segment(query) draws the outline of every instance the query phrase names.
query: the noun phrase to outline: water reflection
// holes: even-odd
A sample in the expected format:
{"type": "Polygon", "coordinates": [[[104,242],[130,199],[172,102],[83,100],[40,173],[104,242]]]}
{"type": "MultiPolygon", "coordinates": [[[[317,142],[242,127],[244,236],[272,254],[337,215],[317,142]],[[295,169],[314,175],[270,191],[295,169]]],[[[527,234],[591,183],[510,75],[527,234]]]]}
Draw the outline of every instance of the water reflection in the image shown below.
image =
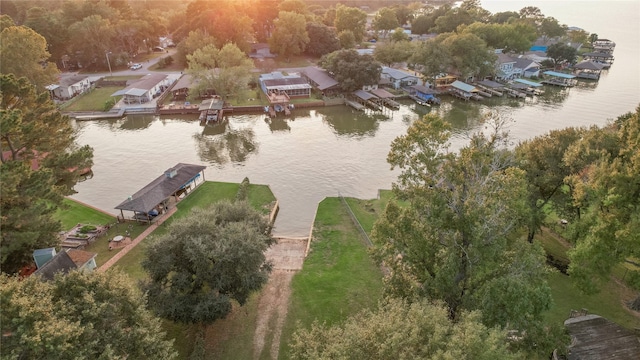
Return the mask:
{"type": "Polygon", "coordinates": [[[271,118],[267,117],[266,119],[265,117],[265,122],[269,125],[269,129],[273,132],[280,131],[284,131],[288,132],[292,130],[288,123],[287,119],[279,117],[271,118]]]}
{"type": "Polygon", "coordinates": [[[114,123],[117,128],[123,130],[142,130],[148,128],[151,124],[156,118],[155,115],[129,115],[124,118],[114,123]]]}
{"type": "Polygon", "coordinates": [[[197,151],[198,155],[202,160],[215,165],[224,165],[228,163],[244,163],[250,155],[257,154],[258,147],[253,129],[247,128],[226,131],[227,127],[226,122],[215,126],[206,126],[202,133],[193,136],[196,141],[197,151]]]}
{"type": "Polygon", "coordinates": [[[318,110],[317,113],[322,116],[325,123],[329,125],[336,134],[341,136],[356,137],[374,137],[379,127],[379,121],[389,120],[389,117],[383,113],[385,112],[357,111],[350,108],[338,107],[331,107],[318,110]]]}

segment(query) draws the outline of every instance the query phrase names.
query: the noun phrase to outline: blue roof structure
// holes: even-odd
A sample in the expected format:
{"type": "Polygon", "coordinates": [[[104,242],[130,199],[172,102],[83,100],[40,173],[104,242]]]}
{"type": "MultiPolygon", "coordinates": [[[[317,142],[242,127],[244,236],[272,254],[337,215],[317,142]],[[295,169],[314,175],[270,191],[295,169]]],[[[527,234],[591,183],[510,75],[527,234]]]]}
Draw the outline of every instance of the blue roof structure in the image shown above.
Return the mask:
{"type": "Polygon", "coordinates": [[[543,73],[546,75],[563,78],[566,79],[572,79],[576,76],[568,74],[552,71],[547,71],[543,73]]]}
{"type": "Polygon", "coordinates": [[[514,80],[516,82],[518,82],[529,86],[536,87],[541,87],[544,85],[542,84],[524,79],[519,78],[514,80]]]}

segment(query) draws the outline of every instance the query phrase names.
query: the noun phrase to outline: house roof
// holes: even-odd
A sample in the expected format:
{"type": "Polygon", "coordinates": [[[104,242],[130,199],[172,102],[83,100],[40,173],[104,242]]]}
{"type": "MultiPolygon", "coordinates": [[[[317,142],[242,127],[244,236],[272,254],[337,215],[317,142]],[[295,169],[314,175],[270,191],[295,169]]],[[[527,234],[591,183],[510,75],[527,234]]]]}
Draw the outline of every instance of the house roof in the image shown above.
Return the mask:
{"type": "Polygon", "coordinates": [[[195,178],[202,171],[207,167],[207,166],[179,163],[168,170],[163,174],[132,195],[114,208],[117,209],[147,213],[159,204],[195,178]]]}
{"type": "Polygon", "coordinates": [[[609,59],[615,57],[611,54],[596,52],[588,52],[590,53],[585,53],[584,52],[583,57],[600,58],[609,59]]]}
{"type": "Polygon", "coordinates": [[[98,253],[94,253],[82,250],[74,249],[70,249],[66,251],[68,255],[78,268],[82,267],[92,259],[96,257],[98,253]]]}
{"type": "Polygon", "coordinates": [[[55,274],[60,272],[66,274],[70,271],[77,268],[77,266],[71,258],[65,251],[61,251],[36,271],[35,270],[34,275],[39,275],[45,280],[53,280],[55,274]]]}
{"type": "Polygon", "coordinates": [[[399,80],[404,79],[408,77],[414,78],[418,77],[403,71],[388,67],[383,67],[382,70],[382,74],[385,74],[394,79],[399,80]]]}
{"type": "Polygon", "coordinates": [[[89,76],[83,75],[76,75],[74,76],[61,78],[60,82],[59,83],[60,86],[68,87],[80,82],[84,80],[89,78],[89,76]]]}
{"type": "Polygon", "coordinates": [[[476,87],[473,86],[457,80],[450,85],[453,87],[457,89],[461,90],[465,92],[472,92],[477,91],[476,87]]]}
{"type": "Polygon", "coordinates": [[[571,79],[575,78],[575,76],[570,74],[563,73],[552,71],[545,71],[544,74],[546,75],[563,78],[566,79],[571,79]]]}
{"type": "Polygon", "coordinates": [[[137,81],[128,86],[124,89],[117,91],[110,96],[128,95],[137,96],[142,96],[150,90],[168,77],[168,75],[164,74],[155,73],[153,74],[147,74],[137,81]]]}
{"type": "Polygon", "coordinates": [[[378,89],[369,90],[371,91],[369,92],[380,98],[386,99],[389,98],[393,98],[396,96],[386,90],[378,88],[378,89]]]}
{"type": "Polygon", "coordinates": [[[371,99],[376,98],[376,96],[366,91],[362,90],[358,90],[353,93],[353,94],[359,98],[366,101],[371,99]]]}
{"type": "Polygon", "coordinates": [[[193,83],[193,79],[191,75],[189,74],[184,74],[183,76],[179,78],[179,79],[173,87],[172,90],[174,90],[187,89],[191,87],[193,83]]]}
{"type": "Polygon", "coordinates": [[[517,60],[508,55],[503,53],[498,53],[497,56],[497,60],[499,64],[513,63],[517,62],[515,61],[517,60]]]}
{"type": "Polygon", "coordinates": [[[590,61],[584,61],[575,65],[574,68],[578,69],[587,70],[602,70],[604,67],[604,65],[590,61]]]}
{"type": "Polygon", "coordinates": [[[568,359],[570,360],[609,359],[614,358],[620,360],[637,360],[640,353],[640,342],[637,336],[633,332],[622,327],[617,324],[597,315],[592,314],[568,319],[563,323],[573,338],[572,343],[569,348],[568,359]]]}
{"type": "Polygon", "coordinates": [[[527,69],[533,67],[539,67],[540,65],[536,62],[530,59],[522,57],[518,57],[520,58],[514,58],[515,62],[515,66],[522,69],[527,69]]]}
{"type": "Polygon", "coordinates": [[[316,83],[319,90],[325,90],[339,85],[339,83],[328,74],[325,70],[310,66],[304,69],[303,73],[307,77],[315,83],[316,83]]]}

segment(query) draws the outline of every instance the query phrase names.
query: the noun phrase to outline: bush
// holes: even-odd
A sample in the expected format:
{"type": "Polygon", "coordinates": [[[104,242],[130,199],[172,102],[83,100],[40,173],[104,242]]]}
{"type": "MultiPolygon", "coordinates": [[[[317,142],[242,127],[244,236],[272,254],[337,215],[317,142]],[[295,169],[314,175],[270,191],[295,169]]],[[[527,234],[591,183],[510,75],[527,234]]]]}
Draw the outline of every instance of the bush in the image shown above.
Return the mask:
{"type": "Polygon", "coordinates": [[[107,112],[108,111],[112,109],[116,102],[114,98],[111,98],[106,101],[105,102],[103,107],[103,111],[107,112]]]}
{"type": "Polygon", "coordinates": [[[250,181],[249,181],[248,177],[245,177],[239,187],[238,191],[236,195],[236,200],[239,201],[247,200],[248,194],[248,189],[250,185],[250,181]]]}
{"type": "Polygon", "coordinates": [[[97,230],[97,227],[92,225],[83,225],[79,230],[80,233],[85,234],[91,231],[93,231],[97,230]]]}

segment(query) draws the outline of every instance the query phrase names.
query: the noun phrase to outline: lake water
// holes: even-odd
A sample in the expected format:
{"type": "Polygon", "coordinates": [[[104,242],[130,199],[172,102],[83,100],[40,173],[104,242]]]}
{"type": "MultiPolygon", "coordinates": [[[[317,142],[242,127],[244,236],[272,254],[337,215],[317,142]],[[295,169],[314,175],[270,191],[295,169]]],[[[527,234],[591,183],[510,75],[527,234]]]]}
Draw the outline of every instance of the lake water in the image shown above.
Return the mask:
{"type": "MultiPolygon", "coordinates": [[[[94,149],[94,178],[77,185],[74,198],[115,214],[115,206],[178,162],[206,164],[205,179],[240,183],[245,176],[254,184],[268,184],[281,203],[274,233],[281,236],[308,236],[318,202],[328,196],[344,195],[365,198],[375,198],[379,189],[389,189],[397,176],[385,161],[391,140],[405,133],[410,123],[430,110],[406,101],[399,111],[361,114],[344,107],[332,107],[310,110],[295,110],[291,118],[270,120],[264,115],[242,115],[229,117],[227,123],[216,127],[201,127],[196,118],[180,117],[132,116],[116,121],[103,120],[77,123],[80,144],[90,144],[94,149]]],[[[597,82],[582,82],[575,88],[563,90],[549,88],[543,97],[518,101],[509,99],[487,100],[481,103],[464,103],[444,96],[442,107],[432,109],[453,124],[456,134],[451,144],[456,148],[465,143],[465,134],[482,128],[482,114],[490,110],[513,119],[509,129],[515,142],[568,126],[602,125],[622,114],[634,110],[640,102],[640,1],[483,1],[483,7],[492,12],[518,10],[527,5],[538,6],[546,16],[551,16],[570,26],[577,26],[616,42],[615,63],[597,82]]]]}

